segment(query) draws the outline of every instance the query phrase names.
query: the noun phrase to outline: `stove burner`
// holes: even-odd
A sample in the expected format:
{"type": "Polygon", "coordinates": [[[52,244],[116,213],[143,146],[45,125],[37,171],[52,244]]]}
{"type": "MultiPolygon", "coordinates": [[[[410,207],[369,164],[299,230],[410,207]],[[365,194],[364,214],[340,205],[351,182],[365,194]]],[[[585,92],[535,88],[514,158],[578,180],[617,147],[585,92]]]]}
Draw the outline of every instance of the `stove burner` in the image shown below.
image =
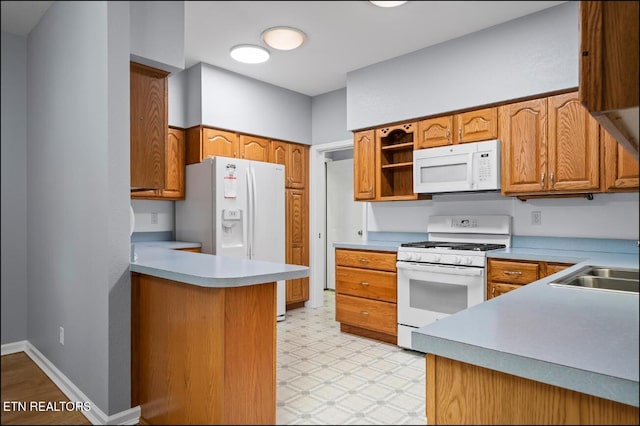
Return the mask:
{"type": "Polygon", "coordinates": [[[487,250],[501,249],[506,247],[506,245],[502,244],[475,243],[453,242],[422,241],[422,242],[401,243],[401,247],[420,248],[434,248],[456,250],[489,251],[487,250]]]}

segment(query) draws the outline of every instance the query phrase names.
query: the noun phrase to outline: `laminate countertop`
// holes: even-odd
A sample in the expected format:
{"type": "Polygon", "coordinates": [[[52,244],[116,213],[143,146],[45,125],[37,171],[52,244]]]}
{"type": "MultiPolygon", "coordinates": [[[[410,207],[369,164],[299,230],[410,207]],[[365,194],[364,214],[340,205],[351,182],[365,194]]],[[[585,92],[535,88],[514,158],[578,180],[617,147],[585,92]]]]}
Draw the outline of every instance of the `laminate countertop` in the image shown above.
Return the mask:
{"type": "Polygon", "coordinates": [[[586,265],[638,269],[638,253],[595,252],[533,248],[509,248],[488,252],[488,258],[502,258],[576,263],[572,267],[422,327],[412,333],[412,343],[418,350],[498,371],[638,407],[639,401],[639,294],[611,292],[582,288],[551,287],[550,282],[567,275],[586,265]]]}
{"type": "Polygon", "coordinates": [[[309,270],[308,266],[303,266],[207,254],[181,251],[178,249],[201,247],[199,243],[171,241],[132,243],[132,260],[130,264],[130,271],[204,287],[236,287],[292,279],[308,277],[309,270]]]}

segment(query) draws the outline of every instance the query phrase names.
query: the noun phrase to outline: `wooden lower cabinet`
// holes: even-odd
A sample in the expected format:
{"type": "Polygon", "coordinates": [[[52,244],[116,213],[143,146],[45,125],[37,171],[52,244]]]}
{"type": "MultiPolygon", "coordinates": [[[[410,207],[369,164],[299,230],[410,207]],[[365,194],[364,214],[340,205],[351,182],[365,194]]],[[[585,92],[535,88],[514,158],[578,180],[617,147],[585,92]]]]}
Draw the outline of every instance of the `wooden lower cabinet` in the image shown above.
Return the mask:
{"type": "Polygon", "coordinates": [[[551,385],[431,354],[426,354],[426,415],[428,425],[447,424],[597,424],[638,424],[639,409],[636,407],[551,385]]]}
{"type": "Polygon", "coordinates": [[[132,407],[140,406],[141,424],[276,424],[276,282],[236,287],[203,287],[132,272],[131,317],[132,407]]]}
{"type": "Polygon", "coordinates": [[[191,248],[181,248],[175,250],[190,252],[199,253],[201,253],[201,247],[195,247],[191,248]]]}
{"type": "MultiPolygon", "coordinates": [[[[308,207],[308,195],[306,190],[286,188],[286,263],[291,264],[309,266],[308,207]]],[[[304,306],[304,302],[309,299],[309,277],[286,280],[286,310],[295,309],[304,306]]]]}
{"type": "Polygon", "coordinates": [[[489,258],[487,264],[487,300],[519,288],[525,285],[572,266],[572,264],[562,263],[508,259],[495,259],[489,258]]]}
{"type": "Polygon", "coordinates": [[[336,281],[335,285],[336,295],[336,321],[341,322],[341,331],[376,339],[393,344],[397,344],[397,290],[396,253],[363,250],[343,249],[338,248],[335,252],[336,264],[336,281]]]}

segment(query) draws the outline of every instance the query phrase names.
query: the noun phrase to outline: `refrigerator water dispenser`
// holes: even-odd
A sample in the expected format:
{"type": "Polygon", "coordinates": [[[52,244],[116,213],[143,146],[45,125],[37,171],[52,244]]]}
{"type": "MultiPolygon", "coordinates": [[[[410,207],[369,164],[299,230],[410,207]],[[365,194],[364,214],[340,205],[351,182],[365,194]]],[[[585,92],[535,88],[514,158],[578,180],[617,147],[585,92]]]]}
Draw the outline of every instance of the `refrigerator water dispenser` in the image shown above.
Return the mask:
{"type": "Polygon", "coordinates": [[[243,211],[240,209],[223,209],[222,212],[221,228],[222,226],[222,236],[221,243],[222,247],[243,247],[243,219],[242,221],[243,211]]]}

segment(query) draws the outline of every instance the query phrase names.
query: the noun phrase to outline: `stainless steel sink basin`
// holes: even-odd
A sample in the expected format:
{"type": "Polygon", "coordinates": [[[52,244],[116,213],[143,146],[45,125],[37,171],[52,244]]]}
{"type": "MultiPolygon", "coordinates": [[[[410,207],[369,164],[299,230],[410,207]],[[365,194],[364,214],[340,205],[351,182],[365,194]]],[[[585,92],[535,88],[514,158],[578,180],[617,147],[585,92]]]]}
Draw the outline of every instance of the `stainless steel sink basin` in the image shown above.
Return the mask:
{"type": "Polygon", "coordinates": [[[555,286],[561,286],[599,290],[632,293],[639,293],[639,271],[630,269],[620,269],[586,266],[565,277],[548,284],[555,286]]]}

